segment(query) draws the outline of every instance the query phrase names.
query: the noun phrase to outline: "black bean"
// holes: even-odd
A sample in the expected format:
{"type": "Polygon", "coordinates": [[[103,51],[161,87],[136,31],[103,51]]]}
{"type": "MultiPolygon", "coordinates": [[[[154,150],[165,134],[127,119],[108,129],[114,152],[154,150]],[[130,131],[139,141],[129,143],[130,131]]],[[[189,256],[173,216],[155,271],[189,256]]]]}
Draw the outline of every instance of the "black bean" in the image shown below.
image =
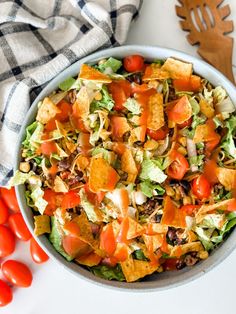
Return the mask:
{"type": "Polygon", "coordinates": [[[181,180],[180,182],[179,180],[179,184],[183,187],[185,191],[189,191],[190,190],[190,186],[189,182],[185,180],[181,180]]]}
{"type": "Polygon", "coordinates": [[[135,83],[140,85],[142,82],[142,75],[139,71],[139,73],[135,73],[131,75],[127,76],[127,78],[126,78],[128,81],[132,83],[132,82],[136,82],[135,83]]]}
{"type": "Polygon", "coordinates": [[[70,158],[66,158],[66,159],[60,161],[59,164],[59,168],[63,169],[64,170],[69,169],[71,165],[71,163],[69,159],[70,158]]]}
{"type": "Polygon", "coordinates": [[[191,266],[195,265],[198,261],[198,258],[194,257],[190,254],[187,254],[184,259],[184,261],[187,266],[191,266]]]}
{"type": "Polygon", "coordinates": [[[154,217],[154,219],[153,219],[156,223],[160,223],[162,216],[162,214],[155,214],[154,217]]]}
{"type": "Polygon", "coordinates": [[[177,261],[176,264],[176,269],[178,270],[183,269],[186,265],[184,260],[181,259],[177,261]]]}

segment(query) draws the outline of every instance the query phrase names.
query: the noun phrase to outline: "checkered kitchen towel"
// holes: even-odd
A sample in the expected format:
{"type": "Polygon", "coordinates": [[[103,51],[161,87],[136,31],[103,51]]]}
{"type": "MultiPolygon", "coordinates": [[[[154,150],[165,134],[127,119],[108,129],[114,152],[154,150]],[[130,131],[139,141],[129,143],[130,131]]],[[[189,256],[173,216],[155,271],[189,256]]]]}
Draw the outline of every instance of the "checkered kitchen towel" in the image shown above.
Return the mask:
{"type": "Polygon", "coordinates": [[[138,15],[142,0],[43,0],[0,0],[0,185],[5,185],[13,173],[12,169],[17,139],[23,120],[30,105],[45,84],[72,63],[96,50],[112,46],[117,46],[124,43],[131,21],[138,15]]]}

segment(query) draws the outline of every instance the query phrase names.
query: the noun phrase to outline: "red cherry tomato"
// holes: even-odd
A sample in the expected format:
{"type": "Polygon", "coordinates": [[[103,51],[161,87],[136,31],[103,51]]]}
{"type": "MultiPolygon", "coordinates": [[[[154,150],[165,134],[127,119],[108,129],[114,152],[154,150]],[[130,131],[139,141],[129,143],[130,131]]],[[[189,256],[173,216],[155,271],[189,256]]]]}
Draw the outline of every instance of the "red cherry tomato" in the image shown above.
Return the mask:
{"type": "Polygon", "coordinates": [[[6,205],[3,201],[4,200],[0,199],[0,224],[5,224],[7,221],[9,215],[7,206],[6,205]]]}
{"type": "Polygon", "coordinates": [[[148,128],[147,129],[147,135],[148,135],[153,139],[157,141],[157,140],[161,140],[165,139],[165,138],[168,133],[168,128],[162,128],[158,130],[154,131],[156,130],[152,130],[148,128]]]}
{"type": "Polygon", "coordinates": [[[192,122],[192,117],[190,118],[184,122],[180,124],[177,125],[181,128],[183,128],[191,126],[192,122]]]}
{"type": "Polygon", "coordinates": [[[11,302],[13,297],[11,288],[7,285],[8,284],[1,280],[0,281],[0,307],[1,307],[5,306],[11,302]]]}
{"type": "Polygon", "coordinates": [[[80,198],[77,191],[71,190],[63,196],[61,204],[62,209],[66,209],[73,208],[79,205],[80,203],[80,198]]]}
{"type": "Polygon", "coordinates": [[[47,156],[49,156],[53,153],[57,153],[57,149],[56,145],[54,141],[50,141],[46,142],[43,142],[40,147],[39,149],[41,153],[47,156]]]}
{"type": "Polygon", "coordinates": [[[0,257],[5,257],[13,253],[15,249],[15,239],[14,235],[11,230],[7,227],[2,225],[0,225],[0,257]]]}
{"type": "Polygon", "coordinates": [[[31,256],[34,262],[39,264],[42,263],[46,262],[49,258],[48,256],[39,245],[33,237],[30,240],[30,250],[31,256]]]}
{"type": "Polygon", "coordinates": [[[125,57],[123,60],[123,65],[124,67],[127,72],[133,72],[142,71],[144,67],[144,58],[142,56],[138,55],[132,55],[125,57]]]}
{"type": "Polygon", "coordinates": [[[189,167],[189,166],[188,162],[184,156],[177,151],[175,150],[174,149],[170,155],[170,157],[173,161],[167,169],[167,173],[171,178],[175,179],[180,180],[183,178],[189,167]]]}
{"type": "Polygon", "coordinates": [[[201,200],[210,196],[211,192],[211,187],[209,182],[204,175],[201,175],[199,176],[193,180],[192,187],[192,191],[195,196],[199,199],[201,200]]]}
{"type": "Polygon", "coordinates": [[[116,246],[116,242],[114,234],[112,225],[111,224],[107,224],[103,229],[100,235],[100,245],[101,249],[105,251],[109,256],[113,255],[114,251],[115,253],[116,246]]]}
{"type": "Polygon", "coordinates": [[[123,110],[124,108],[123,104],[126,102],[127,98],[129,98],[131,94],[131,84],[126,80],[121,80],[119,81],[114,81],[110,84],[108,86],[109,93],[111,94],[114,101],[115,102],[114,109],[118,111],[123,110]]]}
{"type": "Polygon", "coordinates": [[[17,200],[14,187],[10,188],[12,189],[1,188],[1,194],[2,198],[6,204],[8,208],[15,212],[20,212],[20,209],[17,200]]]}
{"type": "Polygon", "coordinates": [[[17,238],[23,241],[28,241],[32,236],[25,222],[21,213],[17,213],[10,215],[8,222],[10,228],[17,238]]]}
{"type": "Polygon", "coordinates": [[[87,254],[91,252],[90,246],[86,243],[78,238],[78,237],[68,235],[63,237],[62,244],[64,249],[67,254],[73,257],[79,257],[87,254]]]}
{"type": "Polygon", "coordinates": [[[28,287],[31,285],[32,281],[32,274],[29,268],[24,264],[18,261],[14,260],[6,260],[2,265],[2,272],[6,279],[11,283],[17,286],[22,287],[28,287]]]}

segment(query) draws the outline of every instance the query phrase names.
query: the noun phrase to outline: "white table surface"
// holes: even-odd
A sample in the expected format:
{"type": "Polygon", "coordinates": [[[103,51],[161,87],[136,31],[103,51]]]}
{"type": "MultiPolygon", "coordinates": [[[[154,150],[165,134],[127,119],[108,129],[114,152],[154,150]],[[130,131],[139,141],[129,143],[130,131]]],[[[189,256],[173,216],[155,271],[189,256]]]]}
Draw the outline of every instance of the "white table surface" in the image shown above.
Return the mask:
{"type": "MultiPolygon", "coordinates": [[[[199,279],[183,286],[162,292],[142,293],[133,293],[116,291],[96,286],[76,277],[63,269],[53,259],[39,266],[32,262],[29,253],[29,243],[18,243],[16,252],[13,257],[24,261],[31,267],[34,277],[32,286],[27,289],[14,289],[14,301],[6,307],[0,309],[1,314],[76,314],[80,313],[113,314],[126,314],[130,313],[141,314],[168,313],[185,314],[230,314],[236,313],[235,297],[236,259],[236,250],[231,254],[223,263],[199,279]]],[[[189,45],[185,38],[185,33],[179,28],[178,19],[175,15],[174,5],[178,2],[174,0],[144,0],[141,16],[133,25],[126,43],[135,44],[158,45],[178,49],[196,56],[196,48],[189,45]]],[[[231,19],[236,20],[236,0],[229,0],[224,2],[230,4],[232,12],[231,19]]],[[[236,54],[234,50],[234,63],[236,66],[236,54]]]]}

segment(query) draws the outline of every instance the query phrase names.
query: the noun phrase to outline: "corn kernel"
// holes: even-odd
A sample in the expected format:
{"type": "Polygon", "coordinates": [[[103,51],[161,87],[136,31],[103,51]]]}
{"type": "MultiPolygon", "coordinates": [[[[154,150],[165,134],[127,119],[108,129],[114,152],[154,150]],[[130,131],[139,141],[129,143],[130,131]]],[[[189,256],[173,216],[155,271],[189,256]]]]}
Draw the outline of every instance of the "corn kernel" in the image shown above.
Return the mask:
{"type": "Polygon", "coordinates": [[[207,251],[201,251],[199,252],[198,253],[198,257],[201,259],[207,259],[209,255],[207,251]]]}
{"type": "Polygon", "coordinates": [[[182,146],[180,146],[177,150],[178,152],[185,156],[186,154],[187,156],[187,150],[182,146]]]}
{"type": "Polygon", "coordinates": [[[168,185],[165,186],[165,187],[167,195],[170,196],[174,196],[175,194],[175,192],[173,188],[168,185]]]}
{"type": "Polygon", "coordinates": [[[98,101],[102,99],[102,94],[99,92],[95,94],[94,99],[98,101]]]}
{"type": "Polygon", "coordinates": [[[20,171],[27,173],[30,171],[30,164],[27,162],[21,162],[19,167],[20,171]]]}
{"type": "Polygon", "coordinates": [[[192,201],[191,197],[187,196],[186,195],[183,199],[183,204],[186,205],[193,203],[192,202],[192,201]]]}
{"type": "Polygon", "coordinates": [[[180,137],[179,136],[178,141],[182,146],[186,147],[187,143],[187,141],[186,137],[182,136],[184,137],[180,137]]]}

